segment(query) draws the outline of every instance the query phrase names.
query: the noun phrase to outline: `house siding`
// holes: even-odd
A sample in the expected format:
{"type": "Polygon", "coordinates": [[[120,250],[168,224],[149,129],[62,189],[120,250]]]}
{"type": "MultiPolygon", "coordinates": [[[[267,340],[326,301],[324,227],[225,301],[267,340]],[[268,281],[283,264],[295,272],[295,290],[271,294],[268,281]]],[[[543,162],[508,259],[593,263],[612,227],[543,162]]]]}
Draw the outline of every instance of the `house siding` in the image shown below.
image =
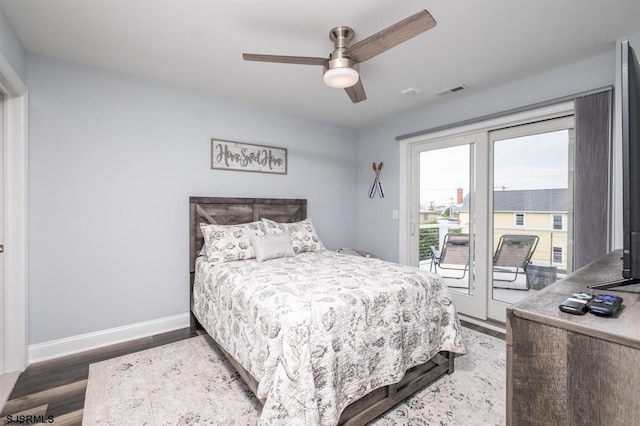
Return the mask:
{"type": "MultiPolygon", "coordinates": [[[[553,230],[553,215],[560,213],[539,212],[523,212],[525,215],[525,226],[514,226],[514,212],[494,212],[494,233],[493,242],[494,252],[500,237],[506,234],[537,235],[539,239],[538,245],[532,259],[532,263],[547,265],[554,263],[560,271],[567,271],[568,238],[566,228],[568,217],[567,213],[561,213],[563,217],[563,222],[566,227],[562,230],[553,230]],[[563,262],[559,264],[552,262],[552,253],[553,247],[561,247],[563,251],[563,262]]],[[[468,212],[460,212],[460,224],[468,224],[469,217],[468,212]]]]}

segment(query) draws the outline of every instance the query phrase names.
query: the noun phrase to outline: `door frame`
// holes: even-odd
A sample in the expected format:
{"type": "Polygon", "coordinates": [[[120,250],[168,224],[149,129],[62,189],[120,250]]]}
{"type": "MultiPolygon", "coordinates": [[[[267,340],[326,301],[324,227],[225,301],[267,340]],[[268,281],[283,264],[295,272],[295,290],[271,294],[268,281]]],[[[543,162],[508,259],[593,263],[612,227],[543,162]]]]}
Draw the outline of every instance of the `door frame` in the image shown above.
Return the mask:
{"type": "MultiPolygon", "coordinates": [[[[458,126],[452,125],[442,129],[408,138],[399,141],[399,248],[399,264],[411,265],[410,236],[411,229],[416,219],[412,217],[411,200],[411,147],[415,145],[452,137],[481,132],[485,132],[518,125],[573,114],[574,108],[574,100],[569,100],[558,103],[483,120],[458,126]]],[[[486,214],[481,211],[483,205],[488,210],[491,191],[487,191],[486,199],[482,200],[476,195],[476,214],[486,214]]],[[[489,157],[482,161],[478,158],[477,168],[490,167],[489,157]]],[[[476,281],[480,286],[483,281],[488,284],[488,272],[483,277],[477,276],[476,281]]],[[[488,297],[485,297],[485,304],[484,311],[488,312],[489,304],[488,297]]],[[[488,172],[481,175],[488,180],[484,184],[489,185],[488,172]]],[[[485,250],[492,250],[493,246],[488,247],[488,238],[485,250]]],[[[484,249],[476,245],[476,250],[484,249]]],[[[487,317],[479,319],[483,320],[487,317]]]]}
{"type": "MultiPolygon", "coordinates": [[[[468,147],[470,152],[469,159],[470,185],[469,189],[470,199],[470,215],[469,232],[469,251],[470,257],[468,275],[469,289],[467,293],[455,291],[450,291],[451,297],[461,313],[481,319],[487,319],[487,304],[482,302],[487,298],[487,286],[481,284],[488,279],[488,251],[484,249],[488,244],[488,231],[476,225],[485,221],[488,209],[485,198],[476,196],[487,191],[486,184],[489,180],[486,176],[487,152],[488,141],[486,135],[475,132],[411,144],[409,148],[413,155],[409,173],[412,175],[410,181],[410,194],[419,194],[419,187],[418,183],[422,170],[420,166],[420,153],[463,146],[468,147]]],[[[408,259],[408,264],[418,267],[419,223],[418,213],[419,209],[419,197],[412,201],[410,196],[410,225],[408,259]]]]}
{"type": "Polygon", "coordinates": [[[4,242],[5,247],[3,284],[4,290],[4,305],[2,309],[4,316],[4,340],[4,365],[0,366],[0,373],[5,373],[24,370],[27,363],[27,260],[26,251],[27,229],[27,87],[3,54],[0,51],[0,91],[4,93],[3,110],[3,122],[4,174],[3,178],[4,190],[4,242]]]}

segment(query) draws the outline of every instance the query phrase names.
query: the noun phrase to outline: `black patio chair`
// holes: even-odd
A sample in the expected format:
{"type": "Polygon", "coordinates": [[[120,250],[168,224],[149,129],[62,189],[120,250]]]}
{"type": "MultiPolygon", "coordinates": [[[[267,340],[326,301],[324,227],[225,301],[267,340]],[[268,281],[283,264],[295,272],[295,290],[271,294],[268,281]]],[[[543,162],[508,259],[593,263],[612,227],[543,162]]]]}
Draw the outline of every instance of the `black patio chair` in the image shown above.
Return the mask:
{"type": "Polygon", "coordinates": [[[430,271],[434,271],[438,274],[445,278],[464,279],[469,268],[469,234],[461,234],[450,233],[445,235],[441,250],[436,250],[434,246],[430,246],[431,258],[430,271]],[[446,270],[451,270],[462,271],[462,276],[446,276],[438,273],[438,268],[446,270]]]}
{"type": "Polygon", "coordinates": [[[525,288],[503,287],[499,287],[494,284],[493,288],[505,288],[519,290],[529,290],[530,288],[526,272],[528,266],[539,241],[539,237],[535,235],[502,235],[499,240],[493,260],[494,281],[513,282],[517,279],[519,274],[524,274],[526,283],[525,288]],[[506,274],[513,274],[513,279],[499,279],[494,277],[496,272],[506,274]]]}

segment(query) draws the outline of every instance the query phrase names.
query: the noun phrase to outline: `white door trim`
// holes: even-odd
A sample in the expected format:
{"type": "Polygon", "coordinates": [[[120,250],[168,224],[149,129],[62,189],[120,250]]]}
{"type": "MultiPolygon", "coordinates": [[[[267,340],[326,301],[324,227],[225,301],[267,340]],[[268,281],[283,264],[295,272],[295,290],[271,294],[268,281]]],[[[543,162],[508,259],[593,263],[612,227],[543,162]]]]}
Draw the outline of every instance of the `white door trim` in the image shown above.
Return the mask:
{"type": "Polygon", "coordinates": [[[492,219],[489,215],[489,206],[492,202],[489,185],[491,168],[488,135],[490,131],[546,119],[556,118],[565,115],[573,114],[573,100],[534,109],[454,127],[415,136],[399,141],[399,168],[400,172],[399,193],[399,262],[403,264],[411,264],[411,229],[417,221],[412,217],[411,198],[411,148],[417,144],[433,143],[445,139],[455,137],[459,138],[482,133],[487,136],[481,142],[485,142],[486,146],[476,151],[476,159],[478,179],[476,183],[476,234],[476,255],[485,253],[482,259],[486,258],[487,262],[477,262],[476,289],[484,294],[482,302],[477,301],[481,298],[464,295],[456,295],[456,299],[469,299],[468,303],[483,303],[481,311],[485,313],[477,318],[484,319],[488,316],[501,319],[501,314],[495,312],[494,308],[499,307],[502,313],[507,305],[499,306],[499,302],[489,303],[488,286],[490,280],[489,257],[487,254],[493,252],[492,240],[488,236],[489,229],[493,229],[492,219]]]}
{"type": "MultiPolygon", "coordinates": [[[[425,152],[456,147],[466,147],[469,151],[468,162],[469,172],[470,220],[468,225],[470,254],[473,259],[469,261],[468,281],[470,286],[468,293],[460,291],[448,291],[459,312],[481,319],[487,319],[487,279],[489,273],[488,262],[489,251],[484,248],[488,246],[488,232],[483,226],[476,226],[485,222],[488,208],[486,201],[486,197],[478,196],[487,192],[488,179],[486,175],[488,168],[487,148],[488,142],[487,134],[477,132],[440,138],[419,143],[409,144],[409,150],[411,159],[410,168],[410,184],[419,182],[422,171],[420,165],[420,154],[425,152]]],[[[410,246],[408,260],[410,265],[418,267],[419,223],[418,213],[419,209],[419,187],[415,186],[410,188],[409,201],[411,226],[409,234],[413,236],[408,241],[410,246]]]]}
{"type": "Polygon", "coordinates": [[[4,275],[4,304],[3,309],[5,330],[0,330],[5,336],[5,364],[2,372],[22,371],[27,365],[27,261],[26,252],[27,230],[27,87],[1,52],[0,54],[0,89],[4,94],[3,120],[5,124],[3,137],[4,143],[4,228],[5,232],[4,275]]]}

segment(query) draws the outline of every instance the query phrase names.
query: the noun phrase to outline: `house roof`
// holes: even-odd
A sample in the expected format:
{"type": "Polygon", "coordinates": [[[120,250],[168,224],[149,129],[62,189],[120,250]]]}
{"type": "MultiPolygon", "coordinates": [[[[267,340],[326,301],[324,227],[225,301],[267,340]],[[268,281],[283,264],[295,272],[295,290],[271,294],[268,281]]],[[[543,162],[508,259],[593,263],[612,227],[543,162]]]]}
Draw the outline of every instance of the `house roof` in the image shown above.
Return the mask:
{"type": "MultiPolygon", "coordinates": [[[[555,189],[517,190],[503,191],[494,191],[494,211],[501,212],[568,212],[568,188],[557,188],[555,189]]],[[[469,193],[464,198],[462,206],[456,210],[460,212],[469,211],[469,193]]]]}

